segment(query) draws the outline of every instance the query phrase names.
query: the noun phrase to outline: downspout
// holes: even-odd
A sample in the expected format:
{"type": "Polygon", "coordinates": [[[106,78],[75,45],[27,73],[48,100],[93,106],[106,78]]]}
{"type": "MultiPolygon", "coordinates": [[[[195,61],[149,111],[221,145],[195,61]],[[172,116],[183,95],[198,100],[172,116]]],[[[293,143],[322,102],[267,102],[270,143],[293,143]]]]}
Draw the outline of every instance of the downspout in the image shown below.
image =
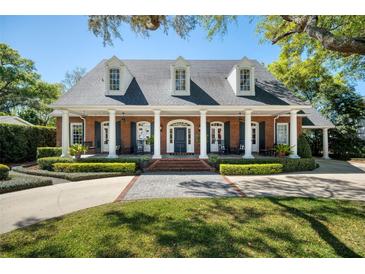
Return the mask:
{"type": "Polygon", "coordinates": [[[79,118],[83,120],[83,141],[85,145],[86,137],[86,119],[82,116],[80,114],[79,118]]]}

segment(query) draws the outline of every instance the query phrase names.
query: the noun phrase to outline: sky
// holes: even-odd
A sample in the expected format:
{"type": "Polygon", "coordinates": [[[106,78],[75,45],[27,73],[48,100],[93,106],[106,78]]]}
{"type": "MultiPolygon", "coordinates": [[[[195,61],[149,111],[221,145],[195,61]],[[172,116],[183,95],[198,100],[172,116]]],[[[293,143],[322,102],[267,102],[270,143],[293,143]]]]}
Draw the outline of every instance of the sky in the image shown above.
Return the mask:
{"type": "MultiPolygon", "coordinates": [[[[248,17],[241,16],[238,21],[230,26],[227,34],[222,37],[218,36],[209,41],[204,30],[198,28],[192,32],[187,40],[183,40],[171,30],[167,35],[160,31],[152,32],[150,38],[144,38],[131,31],[128,25],[121,28],[123,41],[114,40],[114,46],[104,46],[101,39],[88,30],[87,16],[0,16],[0,43],[6,43],[19,52],[23,57],[33,60],[38,71],[45,81],[54,83],[63,81],[66,71],[71,71],[77,67],[82,67],[90,70],[103,59],[111,57],[115,55],[121,59],[175,59],[179,56],[189,59],[240,59],[245,56],[251,59],[255,59],[267,65],[276,60],[280,51],[279,47],[268,43],[260,44],[260,38],[255,29],[255,24],[250,22],[248,17]]],[[[359,83],[356,89],[365,97],[365,83],[359,83]]]]}

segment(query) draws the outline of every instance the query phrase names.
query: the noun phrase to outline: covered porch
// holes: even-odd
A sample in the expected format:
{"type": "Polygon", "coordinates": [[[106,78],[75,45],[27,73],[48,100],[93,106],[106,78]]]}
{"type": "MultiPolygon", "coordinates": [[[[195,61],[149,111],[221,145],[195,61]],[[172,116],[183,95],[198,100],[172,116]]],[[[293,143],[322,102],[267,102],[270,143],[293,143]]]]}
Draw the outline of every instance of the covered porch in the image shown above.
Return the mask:
{"type": "Polygon", "coordinates": [[[286,143],[290,145],[292,152],[290,157],[297,158],[297,138],[302,130],[302,119],[307,116],[305,112],[310,106],[293,107],[293,106],[282,106],[257,106],[244,108],[240,107],[232,107],[208,106],[204,108],[200,107],[131,107],[107,109],[98,107],[81,109],[72,107],[57,110],[57,141],[62,147],[62,157],[69,157],[69,146],[76,143],[82,143],[89,147],[91,155],[102,155],[112,158],[122,155],[150,155],[154,159],[159,159],[165,157],[197,157],[201,159],[207,159],[209,154],[222,154],[231,157],[242,157],[248,159],[269,153],[277,143],[286,143]]]}

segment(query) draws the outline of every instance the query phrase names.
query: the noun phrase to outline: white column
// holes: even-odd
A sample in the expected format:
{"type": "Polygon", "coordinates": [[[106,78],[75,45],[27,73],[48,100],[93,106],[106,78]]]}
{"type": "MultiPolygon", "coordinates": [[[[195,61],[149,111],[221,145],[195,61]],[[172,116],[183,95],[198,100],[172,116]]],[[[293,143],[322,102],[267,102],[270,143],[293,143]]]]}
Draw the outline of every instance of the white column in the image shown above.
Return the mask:
{"type": "Polygon", "coordinates": [[[290,158],[300,158],[297,154],[297,110],[291,110],[290,113],[290,139],[291,153],[289,157],[290,158]]]}
{"type": "Polygon", "coordinates": [[[323,128],[323,159],[331,159],[329,158],[328,143],[328,128],[323,128]]]}
{"type": "Polygon", "coordinates": [[[206,159],[208,158],[207,153],[207,138],[206,119],[206,115],[207,111],[203,110],[201,111],[200,112],[200,153],[199,158],[202,159],[206,159]]]}
{"type": "Polygon", "coordinates": [[[116,152],[116,123],[115,110],[109,110],[109,153],[108,157],[111,158],[115,158],[117,157],[116,152]]]}
{"type": "Polygon", "coordinates": [[[65,109],[62,113],[62,153],[61,157],[69,157],[69,137],[70,139],[69,129],[70,125],[69,124],[69,112],[66,110],[65,109]]]}
{"type": "Polygon", "coordinates": [[[245,159],[250,159],[254,158],[252,154],[252,132],[251,119],[251,115],[252,111],[250,110],[246,110],[245,113],[245,153],[243,157],[245,159]]]}
{"type": "Polygon", "coordinates": [[[160,149],[161,144],[160,137],[160,110],[155,110],[154,113],[154,153],[152,158],[155,159],[159,159],[161,158],[160,149]]]}

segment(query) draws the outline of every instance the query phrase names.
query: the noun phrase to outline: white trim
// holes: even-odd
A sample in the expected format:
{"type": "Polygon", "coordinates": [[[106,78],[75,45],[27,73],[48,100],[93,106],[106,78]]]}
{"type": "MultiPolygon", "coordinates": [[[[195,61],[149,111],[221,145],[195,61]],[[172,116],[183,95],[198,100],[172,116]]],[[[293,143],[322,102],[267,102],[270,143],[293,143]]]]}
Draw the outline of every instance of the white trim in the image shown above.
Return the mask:
{"type": "Polygon", "coordinates": [[[100,149],[101,152],[109,152],[109,141],[108,139],[108,144],[106,146],[107,149],[104,149],[104,137],[103,133],[104,133],[103,129],[106,123],[108,123],[108,138],[110,139],[109,122],[110,121],[104,121],[99,124],[101,125],[100,128],[101,133],[100,131],[101,136],[100,140],[101,144],[100,149]]]}
{"type": "Polygon", "coordinates": [[[151,152],[151,145],[146,143],[146,139],[139,139],[138,136],[138,130],[139,124],[145,123],[148,124],[148,128],[149,132],[150,133],[146,134],[146,138],[150,137],[152,133],[151,132],[151,122],[143,120],[144,121],[138,121],[136,124],[136,141],[139,141],[137,140],[143,141],[144,152],[151,152]]]}
{"type": "MultiPolygon", "coordinates": [[[[172,126],[173,123],[181,122],[189,124],[189,126],[186,126],[186,133],[187,149],[187,153],[194,153],[194,138],[195,140],[194,126],[193,122],[183,119],[175,119],[177,120],[172,120],[167,123],[166,130],[166,152],[169,153],[174,153],[175,144],[174,143],[174,130],[175,126],[172,126]],[[191,130],[190,135],[191,133],[191,144],[188,143],[189,128],[191,130]],[[170,129],[172,129],[172,136],[170,133],[170,129]],[[172,139],[172,143],[170,143],[170,136],[172,139]]],[[[181,127],[182,126],[178,126],[176,127],[181,127]]]]}
{"type": "Polygon", "coordinates": [[[219,152],[219,145],[214,143],[213,145],[212,140],[213,142],[212,135],[212,128],[217,128],[221,127],[222,131],[222,139],[224,142],[224,123],[220,121],[212,121],[214,122],[210,122],[210,132],[209,134],[210,138],[209,143],[210,141],[210,151],[213,152],[219,152]],[[213,126],[211,125],[215,123],[219,123],[221,125],[217,126],[213,126]]]}
{"type": "Polygon", "coordinates": [[[82,139],[84,135],[84,130],[83,123],[81,122],[71,122],[70,125],[70,144],[71,146],[74,145],[73,138],[73,126],[76,125],[81,125],[82,127],[82,139]]]}
{"type": "Polygon", "coordinates": [[[251,150],[253,151],[251,152],[258,152],[260,151],[259,136],[259,122],[251,121],[251,139],[252,141],[253,128],[252,124],[255,124],[256,134],[255,143],[256,141],[255,147],[256,145],[256,149],[254,149],[254,145],[252,144],[251,150]]]}
{"type": "Polygon", "coordinates": [[[335,126],[302,126],[303,129],[328,129],[335,128],[335,126]]]}
{"type": "Polygon", "coordinates": [[[276,123],[275,130],[276,128],[276,135],[273,137],[276,138],[275,141],[276,144],[278,144],[278,127],[277,129],[278,125],[285,125],[286,127],[286,143],[284,144],[289,144],[289,123],[279,122],[281,123],[276,123]]]}

